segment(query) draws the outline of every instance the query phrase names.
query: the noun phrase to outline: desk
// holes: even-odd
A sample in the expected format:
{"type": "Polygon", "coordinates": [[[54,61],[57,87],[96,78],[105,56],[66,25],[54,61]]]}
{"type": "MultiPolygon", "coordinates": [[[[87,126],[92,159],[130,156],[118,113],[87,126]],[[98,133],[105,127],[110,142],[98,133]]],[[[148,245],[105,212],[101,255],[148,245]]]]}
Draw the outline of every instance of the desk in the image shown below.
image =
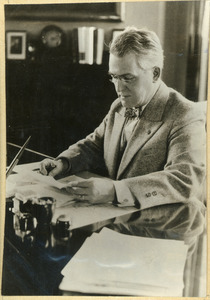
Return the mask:
{"type": "MultiPolygon", "coordinates": [[[[5,235],[4,246],[2,293],[4,295],[60,295],[61,293],[58,288],[62,278],[60,273],[62,269],[66,264],[82,245],[88,236],[90,236],[93,232],[98,231],[105,226],[119,232],[137,236],[141,236],[153,238],[184,240],[187,245],[189,245],[188,257],[191,258],[194,252],[199,237],[203,230],[205,222],[204,212],[202,207],[193,203],[165,205],[131,213],[127,213],[126,215],[96,223],[72,230],[71,235],[67,243],[57,244],[52,247],[46,246],[46,242],[53,233],[43,229],[40,235],[36,235],[36,239],[33,243],[29,240],[22,241],[15,233],[13,225],[13,214],[10,210],[11,202],[7,202],[6,209],[5,235]]],[[[197,279],[194,274],[190,274],[192,286],[197,279]]],[[[189,294],[184,296],[195,296],[189,294]]],[[[189,265],[187,272],[189,274],[189,265]]]]}

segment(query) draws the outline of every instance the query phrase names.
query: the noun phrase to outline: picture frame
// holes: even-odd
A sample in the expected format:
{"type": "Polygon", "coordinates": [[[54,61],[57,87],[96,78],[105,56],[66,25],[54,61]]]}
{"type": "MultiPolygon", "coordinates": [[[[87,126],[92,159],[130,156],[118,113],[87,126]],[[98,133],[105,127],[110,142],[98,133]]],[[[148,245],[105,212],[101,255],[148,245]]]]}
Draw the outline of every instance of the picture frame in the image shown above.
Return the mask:
{"type": "Polygon", "coordinates": [[[33,20],[64,21],[77,22],[77,21],[112,22],[120,22],[124,21],[125,15],[125,3],[121,2],[107,2],[103,3],[71,3],[67,4],[63,3],[55,4],[44,4],[14,5],[5,5],[5,15],[8,20],[33,20]]]}
{"type": "Polygon", "coordinates": [[[26,32],[20,32],[10,31],[6,33],[6,43],[7,59],[19,60],[23,60],[26,59],[26,32]]]}

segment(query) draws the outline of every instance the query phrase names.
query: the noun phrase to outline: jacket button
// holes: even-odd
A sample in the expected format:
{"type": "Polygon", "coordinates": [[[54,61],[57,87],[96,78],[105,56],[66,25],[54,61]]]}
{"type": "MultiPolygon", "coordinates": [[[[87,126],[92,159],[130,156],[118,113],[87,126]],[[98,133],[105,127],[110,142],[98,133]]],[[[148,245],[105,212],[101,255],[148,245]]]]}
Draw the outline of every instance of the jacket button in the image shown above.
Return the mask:
{"type": "Polygon", "coordinates": [[[151,130],[147,130],[149,131],[146,133],[151,134],[151,130]]]}

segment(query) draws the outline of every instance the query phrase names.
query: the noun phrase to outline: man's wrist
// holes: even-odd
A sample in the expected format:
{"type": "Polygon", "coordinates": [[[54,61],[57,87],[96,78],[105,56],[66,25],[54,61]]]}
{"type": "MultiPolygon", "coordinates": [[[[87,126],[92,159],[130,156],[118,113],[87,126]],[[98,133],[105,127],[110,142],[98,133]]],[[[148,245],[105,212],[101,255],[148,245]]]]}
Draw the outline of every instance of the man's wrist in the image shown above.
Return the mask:
{"type": "Polygon", "coordinates": [[[123,179],[118,181],[113,181],[115,189],[116,197],[115,203],[112,203],[120,207],[129,206],[135,206],[135,200],[130,190],[127,186],[123,179]]]}
{"type": "Polygon", "coordinates": [[[63,157],[60,157],[56,158],[56,160],[61,162],[62,166],[62,174],[65,174],[69,172],[71,168],[71,165],[67,158],[63,157]]]}

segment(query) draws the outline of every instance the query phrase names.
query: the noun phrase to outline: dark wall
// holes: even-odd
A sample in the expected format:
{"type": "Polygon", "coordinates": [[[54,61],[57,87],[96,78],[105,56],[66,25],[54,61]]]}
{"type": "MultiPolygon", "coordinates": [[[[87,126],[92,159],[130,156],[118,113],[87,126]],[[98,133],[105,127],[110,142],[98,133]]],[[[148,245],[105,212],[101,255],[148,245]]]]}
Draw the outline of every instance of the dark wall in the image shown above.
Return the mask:
{"type": "Polygon", "coordinates": [[[30,148],[54,157],[71,144],[84,137],[95,129],[101,122],[116,96],[113,86],[108,80],[107,76],[108,68],[106,52],[103,65],[81,65],[73,62],[72,64],[66,53],[50,50],[52,51],[45,50],[39,53],[39,57],[33,61],[29,59],[23,61],[19,60],[8,60],[6,65],[7,83],[6,98],[7,96],[7,140],[17,144],[22,143],[30,134],[32,137],[30,143],[30,148]]]}

